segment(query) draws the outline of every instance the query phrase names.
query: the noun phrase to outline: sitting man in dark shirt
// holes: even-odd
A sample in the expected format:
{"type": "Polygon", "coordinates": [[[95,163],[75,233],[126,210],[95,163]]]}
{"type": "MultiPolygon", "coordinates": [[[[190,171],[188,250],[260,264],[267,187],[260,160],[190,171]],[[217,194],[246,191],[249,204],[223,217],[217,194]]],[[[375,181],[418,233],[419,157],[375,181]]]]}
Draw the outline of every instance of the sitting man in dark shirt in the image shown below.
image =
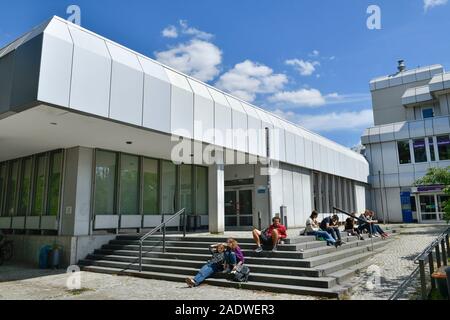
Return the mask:
{"type": "Polygon", "coordinates": [[[332,215],[334,216],[324,218],[321,222],[320,225],[320,229],[327,232],[331,234],[332,237],[336,240],[336,244],[338,245],[342,245],[344,243],[341,239],[338,222],[339,224],[339,217],[336,215],[332,215]]]}
{"type": "Polygon", "coordinates": [[[261,246],[261,242],[265,245],[272,245],[272,250],[273,252],[277,251],[277,246],[279,242],[287,237],[286,233],[287,229],[284,225],[282,225],[279,217],[274,217],[272,220],[272,224],[266,230],[262,231],[255,229],[253,231],[253,238],[257,245],[257,247],[254,251],[258,253],[263,251],[261,246]]]}

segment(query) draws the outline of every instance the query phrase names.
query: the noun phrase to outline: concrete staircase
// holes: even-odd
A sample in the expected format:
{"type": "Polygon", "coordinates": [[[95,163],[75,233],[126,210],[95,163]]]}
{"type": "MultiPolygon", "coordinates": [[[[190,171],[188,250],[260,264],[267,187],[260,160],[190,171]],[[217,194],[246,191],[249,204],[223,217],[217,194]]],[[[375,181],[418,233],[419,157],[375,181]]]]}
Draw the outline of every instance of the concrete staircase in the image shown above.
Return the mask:
{"type": "MultiPolygon", "coordinates": [[[[315,237],[305,236],[297,236],[286,240],[285,245],[280,245],[277,252],[265,251],[255,254],[253,240],[248,238],[241,238],[237,239],[245,255],[246,263],[251,269],[251,274],[247,283],[236,283],[229,280],[230,276],[219,273],[204,282],[208,284],[219,286],[284,293],[321,296],[332,298],[339,298],[348,288],[346,281],[357,271],[365,266],[364,261],[394,239],[373,238],[373,252],[372,241],[368,239],[361,241],[354,237],[343,237],[345,244],[338,248],[327,246],[325,241],[316,241],[315,237]]],[[[120,235],[79,262],[81,269],[85,271],[136,276],[146,278],[174,281],[185,281],[186,277],[195,275],[200,268],[210,257],[208,245],[219,242],[225,242],[227,238],[188,236],[184,238],[177,236],[166,236],[166,253],[162,252],[161,236],[154,236],[145,241],[143,247],[142,272],[138,272],[139,240],[139,235],[120,235]]],[[[396,229],[389,229],[388,234],[396,233],[396,229]]]]}

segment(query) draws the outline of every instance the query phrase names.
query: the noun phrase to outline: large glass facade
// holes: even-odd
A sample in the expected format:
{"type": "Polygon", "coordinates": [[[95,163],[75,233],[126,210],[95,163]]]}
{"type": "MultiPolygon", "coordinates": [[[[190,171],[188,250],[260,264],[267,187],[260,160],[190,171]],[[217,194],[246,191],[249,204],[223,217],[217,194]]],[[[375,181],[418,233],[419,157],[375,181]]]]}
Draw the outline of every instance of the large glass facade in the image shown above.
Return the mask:
{"type": "Polygon", "coordinates": [[[19,179],[19,170],[20,160],[15,160],[10,167],[10,172],[8,181],[7,185],[6,202],[6,208],[7,216],[15,216],[17,212],[16,208],[17,208],[18,183],[19,179]]]}
{"type": "Polygon", "coordinates": [[[6,163],[2,163],[1,165],[0,163],[0,216],[6,215],[3,209],[4,207],[5,200],[6,194],[6,176],[7,172],[6,170],[7,168],[6,163]]]}
{"type": "Polygon", "coordinates": [[[162,168],[161,173],[162,173],[162,177],[161,196],[162,200],[161,205],[161,213],[166,214],[175,213],[176,209],[176,165],[169,161],[161,161],[162,168]]]}
{"type": "Polygon", "coordinates": [[[94,205],[95,209],[95,214],[100,215],[110,215],[115,214],[115,197],[117,157],[116,153],[98,150],[96,153],[95,185],[95,201],[94,205]]]}
{"type": "Polygon", "coordinates": [[[208,169],[205,167],[196,167],[196,192],[195,190],[196,196],[196,213],[205,215],[208,214],[208,169]]]}
{"type": "Polygon", "coordinates": [[[120,160],[121,165],[120,166],[120,213],[128,215],[138,215],[139,213],[139,157],[125,154],[122,154],[120,160]]]}
{"type": "Polygon", "coordinates": [[[20,193],[19,191],[20,196],[18,210],[17,216],[26,216],[30,207],[30,199],[31,201],[30,192],[32,178],[31,173],[32,175],[32,158],[27,158],[22,161],[22,173],[20,187],[20,193]]]}
{"type": "Polygon", "coordinates": [[[187,214],[192,214],[193,210],[192,201],[192,166],[188,165],[180,165],[180,187],[179,192],[180,204],[179,208],[185,208],[187,214]]]}
{"type": "Polygon", "coordinates": [[[59,213],[61,187],[62,169],[63,155],[61,151],[52,153],[50,159],[49,176],[48,185],[49,183],[48,194],[48,203],[46,213],[46,215],[55,216],[59,213]]]}
{"type": "Polygon", "coordinates": [[[33,197],[31,215],[36,216],[42,215],[44,211],[45,190],[46,178],[46,173],[47,155],[40,155],[36,157],[35,164],[35,168],[33,193],[33,197]]]}
{"type": "Polygon", "coordinates": [[[146,215],[150,215],[159,214],[159,203],[158,199],[159,193],[159,187],[158,160],[144,158],[143,161],[143,213],[146,215]]]}

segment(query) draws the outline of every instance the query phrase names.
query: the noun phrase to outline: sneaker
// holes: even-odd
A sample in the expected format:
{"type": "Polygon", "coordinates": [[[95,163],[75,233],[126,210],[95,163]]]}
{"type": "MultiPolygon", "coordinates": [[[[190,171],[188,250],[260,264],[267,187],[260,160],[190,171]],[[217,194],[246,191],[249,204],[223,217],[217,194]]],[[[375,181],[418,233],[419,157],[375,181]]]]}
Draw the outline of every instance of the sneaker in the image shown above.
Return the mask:
{"type": "Polygon", "coordinates": [[[377,238],[379,238],[381,236],[377,234],[372,235],[377,238]]]}
{"type": "Polygon", "coordinates": [[[274,246],[272,250],[272,252],[277,252],[278,251],[277,246],[274,246]]]}
{"type": "Polygon", "coordinates": [[[258,246],[255,250],[256,253],[261,253],[263,250],[261,246],[258,246]]]}
{"type": "Polygon", "coordinates": [[[185,280],[187,285],[191,288],[195,286],[196,285],[195,281],[191,278],[186,278],[185,280]]]}

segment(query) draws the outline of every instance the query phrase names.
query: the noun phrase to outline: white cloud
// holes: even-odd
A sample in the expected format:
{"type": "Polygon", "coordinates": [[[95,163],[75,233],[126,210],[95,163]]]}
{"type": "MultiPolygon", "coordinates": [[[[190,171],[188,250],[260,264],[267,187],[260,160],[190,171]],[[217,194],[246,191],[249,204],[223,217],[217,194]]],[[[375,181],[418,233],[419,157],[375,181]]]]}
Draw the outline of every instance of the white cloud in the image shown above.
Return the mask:
{"type": "Polygon", "coordinates": [[[181,33],[191,36],[195,38],[205,40],[209,40],[215,37],[211,34],[195,28],[189,26],[186,20],[180,20],[179,22],[181,29],[181,33]]]}
{"type": "Polygon", "coordinates": [[[275,113],[284,118],[300,125],[308,129],[318,132],[345,131],[361,130],[362,129],[373,126],[373,115],[371,109],[366,109],[359,111],[336,112],[314,115],[303,115],[290,111],[286,112],[278,109],[275,113]]]}
{"type": "Polygon", "coordinates": [[[309,54],[310,57],[318,57],[320,54],[321,53],[317,50],[313,50],[312,53],[309,54]]]}
{"type": "Polygon", "coordinates": [[[299,71],[302,76],[309,76],[313,74],[316,70],[316,66],[318,66],[321,64],[317,61],[306,61],[299,59],[292,59],[284,61],[287,65],[294,66],[295,69],[299,71]]]}
{"type": "Polygon", "coordinates": [[[448,3],[448,0],[424,0],[424,10],[427,11],[432,8],[438,6],[444,5],[448,3]]]}
{"type": "Polygon", "coordinates": [[[278,92],[271,96],[268,100],[275,103],[280,104],[284,103],[288,107],[296,106],[299,107],[318,107],[326,105],[350,103],[365,102],[370,101],[370,95],[366,94],[351,94],[341,95],[337,93],[331,93],[324,96],[319,90],[312,88],[303,88],[295,91],[284,91],[278,92]]]}
{"type": "Polygon", "coordinates": [[[162,35],[163,37],[172,38],[177,38],[178,36],[178,32],[176,27],[172,25],[171,25],[167,27],[162,31],[162,35]]]}
{"type": "Polygon", "coordinates": [[[272,69],[262,64],[259,64],[249,60],[246,60],[237,64],[230,70],[222,75],[217,82],[216,86],[221,89],[239,97],[249,102],[253,102],[256,98],[256,94],[265,93],[273,93],[282,89],[288,80],[285,74],[275,74],[272,69]]]}
{"type": "Polygon", "coordinates": [[[166,51],[155,52],[156,59],[160,62],[196,78],[202,81],[209,81],[215,78],[220,72],[219,68],[222,61],[222,51],[215,45],[209,42],[197,39],[192,39],[190,42],[178,44],[177,46],[166,51]]]}
{"type": "Polygon", "coordinates": [[[269,97],[269,102],[282,103],[287,103],[296,105],[302,107],[318,107],[326,104],[325,98],[318,89],[307,89],[303,88],[296,91],[284,91],[275,93],[273,96],[269,97]]]}

